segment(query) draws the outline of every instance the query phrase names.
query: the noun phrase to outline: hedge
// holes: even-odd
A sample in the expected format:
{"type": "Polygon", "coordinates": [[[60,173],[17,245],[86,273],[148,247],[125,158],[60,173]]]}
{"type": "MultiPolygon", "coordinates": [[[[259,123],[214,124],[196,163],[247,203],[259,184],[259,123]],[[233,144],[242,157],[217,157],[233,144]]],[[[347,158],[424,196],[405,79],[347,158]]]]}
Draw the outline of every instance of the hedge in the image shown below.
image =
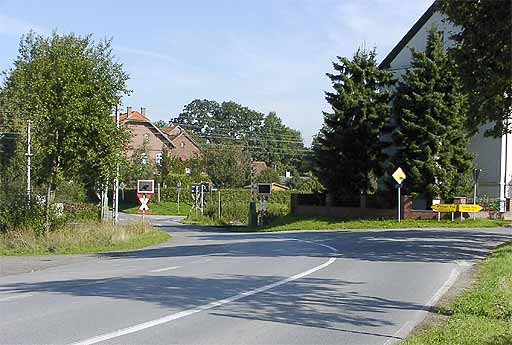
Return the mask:
{"type": "MultiPolygon", "coordinates": [[[[221,189],[222,221],[227,222],[233,222],[237,221],[245,223],[248,219],[250,196],[250,189],[246,188],[238,189],[221,189]]],[[[285,215],[290,212],[291,198],[292,191],[273,191],[267,200],[267,210],[273,215],[285,215]]],[[[205,192],[204,197],[206,203],[204,212],[206,216],[213,218],[218,217],[218,196],[217,192],[205,192]]],[[[161,197],[161,201],[166,201],[177,202],[177,192],[175,187],[171,188],[162,188],[160,192],[161,197]]],[[[189,187],[182,182],[182,191],[180,195],[180,201],[193,204],[192,194],[189,191],[189,187]]],[[[125,197],[124,201],[131,202],[138,202],[135,189],[124,189],[125,197]]],[[[156,194],[152,197],[156,200],[156,194]]]]}

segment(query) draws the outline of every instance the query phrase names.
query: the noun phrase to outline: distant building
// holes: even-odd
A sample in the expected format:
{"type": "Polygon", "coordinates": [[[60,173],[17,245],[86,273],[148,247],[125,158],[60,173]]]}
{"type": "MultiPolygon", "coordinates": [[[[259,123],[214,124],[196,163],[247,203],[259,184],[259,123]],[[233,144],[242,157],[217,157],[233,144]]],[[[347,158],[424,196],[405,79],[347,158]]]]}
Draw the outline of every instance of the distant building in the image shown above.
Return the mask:
{"type": "MultiPolygon", "coordinates": [[[[482,169],[478,185],[478,196],[484,195],[503,200],[512,197],[512,135],[505,135],[500,138],[487,138],[482,135],[486,129],[491,127],[491,123],[481,127],[479,131],[471,140],[470,149],[475,155],[474,164],[475,168],[482,169]]],[[[455,43],[449,38],[460,30],[447,20],[446,16],[437,9],[437,3],[434,2],[383,60],[379,68],[393,71],[397,77],[401,77],[411,65],[412,57],[410,47],[423,52],[426,48],[426,42],[429,29],[434,26],[442,34],[445,49],[452,47],[455,43]]]]}
{"type": "Polygon", "coordinates": [[[140,111],[133,111],[131,107],[127,107],[127,113],[120,113],[120,120],[121,126],[127,127],[131,134],[131,139],[127,149],[127,157],[131,157],[135,151],[145,145],[147,152],[149,161],[158,163],[162,156],[162,152],[164,148],[168,149],[170,154],[182,160],[186,160],[197,157],[201,155],[201,149],[188,134],[186,131],[179,126],[172,126],[163,128],[159,128],[151,122],[146,112],[146,108],[141,108],[140,111]]]}
{"type": "Polygon", "coordinates": [[[266,162],[262,161],[255,161],[251,164],[253,164],[254,174],[255,176],[259,176],[262,172],[268,169],[266,162]]]}

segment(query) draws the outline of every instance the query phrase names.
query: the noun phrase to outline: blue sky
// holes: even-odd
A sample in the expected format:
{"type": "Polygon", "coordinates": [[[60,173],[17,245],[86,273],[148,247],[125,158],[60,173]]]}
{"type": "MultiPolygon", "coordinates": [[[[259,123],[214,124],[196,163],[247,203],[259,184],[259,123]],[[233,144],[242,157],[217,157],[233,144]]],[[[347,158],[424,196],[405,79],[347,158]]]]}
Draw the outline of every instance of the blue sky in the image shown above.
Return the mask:
{"type": "Polygon", "coordinates": [[[226,0],[156,1],[104,1],[93,0],[83,1],[44,1],[0,0],[0,71],[9,68],[16,57],[20,36],[31,29],[45,35],[55,29],[60,33],[92,34],[97,39],[112,37],[116,56],[130,75],[128,86],[134,93],[124,100],[124,105],[132,105],[135,109],[145,106],[152,120],[167,120],[179,114],[184,105],[195,99],[232,100],[262,112],[276,111],[287,125],[301,131],[307,144],[322,125],[322,110],[329,110],[324,98],[324,91],[329,90],[330,85],[325,73],[331,71],[331,62],[338,56],[351,56],[358,46],[377,47],[379,62],[430,5],[433,0],[273,0],[245,1],[226,0]]]}

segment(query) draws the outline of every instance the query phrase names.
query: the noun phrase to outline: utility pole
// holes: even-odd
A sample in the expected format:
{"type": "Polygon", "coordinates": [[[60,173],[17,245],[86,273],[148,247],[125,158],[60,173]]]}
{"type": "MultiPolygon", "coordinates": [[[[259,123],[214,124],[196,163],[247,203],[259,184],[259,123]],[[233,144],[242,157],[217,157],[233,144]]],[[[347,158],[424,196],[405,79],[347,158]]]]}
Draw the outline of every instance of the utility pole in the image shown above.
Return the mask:
{"type": "MultiPolygon", "coordinates": [[[[118,203],[119,197],[119,162],[117,162],[116,165],[116,176],[114,181],[113,206],[113,223],[114,225],[118,224],[118,220],[119,202],[118,203]]],[[[119,114],[118,107],[116,104],[115,111],[116,121],[116,125],[119,130],[120,127],[120,119],[119,114]]]]}
{"type": "Polygon", "coordinates": [[[26,190],[28,203],[30,204],[31,202],[31,158],[32,154],[31,149],[31,125],[32,121],[28,119],[27,124],[27,151],[25,155],[26,155],[27,159],[27,169],[26,173],[27,181],[27,188],[26,190]]]}

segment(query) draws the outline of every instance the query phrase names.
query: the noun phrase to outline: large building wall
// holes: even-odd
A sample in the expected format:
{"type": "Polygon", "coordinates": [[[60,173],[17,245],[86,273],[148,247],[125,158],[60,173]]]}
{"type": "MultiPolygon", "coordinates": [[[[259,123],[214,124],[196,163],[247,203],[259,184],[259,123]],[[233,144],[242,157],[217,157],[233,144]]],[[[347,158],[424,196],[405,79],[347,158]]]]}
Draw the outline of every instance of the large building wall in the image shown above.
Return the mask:
{"type": "Polygon", "coordinates": [[[156,158],[157,154],[161,153],[163,148],[163,144],[161,140],[145,125],[140,123],[128,123],[127,126],[132,136],[131,142],[127,152],[127,156],[131,157],[135,151],[144,145],[145,135],[147,135],[147,139],[146,146],[148,151],[149,159],[154,162],[156,158]]]}

